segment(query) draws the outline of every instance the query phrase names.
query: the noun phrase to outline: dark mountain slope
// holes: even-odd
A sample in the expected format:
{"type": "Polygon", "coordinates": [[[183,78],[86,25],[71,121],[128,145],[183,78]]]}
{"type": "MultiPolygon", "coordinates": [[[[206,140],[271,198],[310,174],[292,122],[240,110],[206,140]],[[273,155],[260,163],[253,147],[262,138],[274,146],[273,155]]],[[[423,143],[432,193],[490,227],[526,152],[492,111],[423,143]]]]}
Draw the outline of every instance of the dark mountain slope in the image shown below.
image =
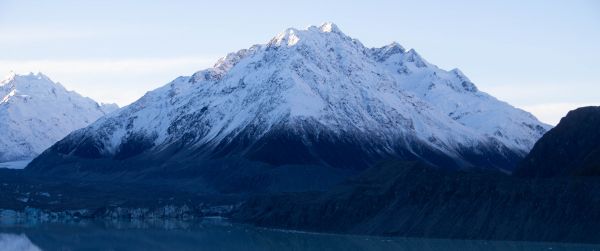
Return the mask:
{"type": "Polygon", "coordinates": [[[327,193],[299,193],[257,197],[242,205],[232,217],[236,220],[263,226],[324,232],[442,238],[523,240],[535,241],[600,242],[600,189],[600,180],[587,178],[569,179],[530,179],[516,178],[496,173],[461,172],[437,169],[418,162],[389,162],[375,167],[327,193]]]}
{"type": "Polygon", "coordinates": [[[536,143],[531,151],[522,162],[515,174],[519,176],[536,177],[579,176],[600,176],[600,107],[583,107],[569,112],[560,122],[557,126],[549,131],[536,143]]]}

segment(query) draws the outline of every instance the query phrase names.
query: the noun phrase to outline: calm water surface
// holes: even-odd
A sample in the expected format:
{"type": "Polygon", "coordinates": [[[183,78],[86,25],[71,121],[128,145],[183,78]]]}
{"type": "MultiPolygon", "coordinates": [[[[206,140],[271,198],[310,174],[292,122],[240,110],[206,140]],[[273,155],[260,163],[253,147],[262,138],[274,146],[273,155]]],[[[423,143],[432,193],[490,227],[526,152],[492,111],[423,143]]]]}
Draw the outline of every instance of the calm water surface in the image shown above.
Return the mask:
{"type": "Polygon", "coordinates": [[[14,222],[0,224],[0,251],[25,250],[278,250],[420,250],[521,250],[528,251],[543,250],[600,250],[600,246],[576,244],[536,243],[520,242],[486,241],[448,240],[408,238],[396,238],[319,234],[263,229],[242,225],[232,224],[220,219],[206,219],[198,222],[161,221],[88,221],[65,223],[36,223],[28,222],[22,223],[14,222]]]}

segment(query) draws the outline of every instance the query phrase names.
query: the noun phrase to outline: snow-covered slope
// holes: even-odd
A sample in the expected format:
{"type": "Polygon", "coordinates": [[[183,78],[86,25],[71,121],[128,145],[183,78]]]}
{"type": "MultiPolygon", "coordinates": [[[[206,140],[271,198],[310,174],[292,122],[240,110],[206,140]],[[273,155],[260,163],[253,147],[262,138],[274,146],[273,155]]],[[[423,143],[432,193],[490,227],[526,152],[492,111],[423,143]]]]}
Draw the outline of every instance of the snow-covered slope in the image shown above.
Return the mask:
{"type": "MultiPolygon", "coordinates": [[[[380,48],[367,48],[358,41],[343,34],[334,24],[328,23],[303,30],[287,29],[265,44],[231,53],[217,62],[213,68],[197,72],[189,77],[180,77],[160,88],[150,92],[134,103],[65,138],[32,164],[30,169],[42,170],[62,165],[65,158],[67,162],[100,159],[129,162],[128,167],[143,160],[141,156],[162,156],[160,160],[179,158],[182,152],[197,163],[201,160],[238,157],[271,165],[310,164],[346,168],[363,169],[380,160],[388,158],[421,159],[435,165],[461,168],[476,167],[493,167],[510,170],[549,127],[529,114],[478,90],[459,70],[445,71],[425,61],[413,50],[407,51],[396,43],[380,48]],[[49,159],[57,162],[46,164],[49,159]]],[[[102,170],[106,162],[101,162],[94,170],[102,170]]]]}
{"type": "Polygon", "coordinates": [[[42,74],[17,75],[13,73],[0,82],[0,162],[28,159],[35,157],[47,148],[74,130],[87,126],[100,117],[116,109],[115,105],[100,105],[91,99],[83,97],[75,92],[67,91],[61,84],[52,82],[49,78],[42,74]]]}

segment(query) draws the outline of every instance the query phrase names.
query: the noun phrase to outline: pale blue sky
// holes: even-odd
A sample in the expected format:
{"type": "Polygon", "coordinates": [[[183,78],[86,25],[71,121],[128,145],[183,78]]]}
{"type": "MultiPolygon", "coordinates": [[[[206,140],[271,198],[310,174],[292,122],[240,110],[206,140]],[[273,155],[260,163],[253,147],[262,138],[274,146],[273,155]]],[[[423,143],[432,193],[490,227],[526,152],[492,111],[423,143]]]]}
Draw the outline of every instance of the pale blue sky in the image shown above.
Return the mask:
{"type": "Polygon", "coordinates": [[[414,48],[428,61],[446,69],[459,68],[481,89],[516,106],[528,110],[544,121],[553,124],[568,110],[581,105],[600,105],[600,1],[420,1],[416,2],[390,1],[214,1],[210,2],[190,1],[74,1],[46,1],[0,0],[0,73],[8,74],[10,70],[21,73],[42,71],[68,88],[103,102],[114,102],[125,105],[137,99],[147,91],[160,86],[180,75],[187,75],[211,65],[220,57],[227,53],[259,43],[264,43],[279,32],[289,27],[302,28],[328,21],[334,22],[347,34],[360,40],[367,46],[382,46],[395,40],[407,48],[414,48]]]}

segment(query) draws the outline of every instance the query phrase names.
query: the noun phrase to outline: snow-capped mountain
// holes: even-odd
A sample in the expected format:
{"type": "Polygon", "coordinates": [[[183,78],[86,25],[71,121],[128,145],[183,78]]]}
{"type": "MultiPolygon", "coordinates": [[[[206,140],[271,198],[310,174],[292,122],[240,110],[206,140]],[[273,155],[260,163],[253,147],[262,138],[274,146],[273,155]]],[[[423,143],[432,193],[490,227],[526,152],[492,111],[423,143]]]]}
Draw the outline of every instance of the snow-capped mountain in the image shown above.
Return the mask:
{"type": "Polygon", "coordinates": [[[187,170],[197,175],[216,174],[217,160],[236,159],[236,166],[247,166],[251,163],[265,163],[272,167],[286,165],[314,165],[344,169],[361,170],[379,161],[390,158],[424,160],[436,166],[453,168],[492,167],[511,170],[549,127],[527,113],[478,90],[472,82],[458,70],[445,71],[424,60],[413,50],[406,50],[396,43],[379,48],[367,48],[357,40],[346,36],[333,23],[312,26],[304,30],[288,29],[274,37],[267,44],[257,45],[232,53],[221,59],[211,68],[197,72],[188,77],[180,77],[168,84],[151,92],[132,104],[99,120],[88,127],[73,133],[55,145],[29,166],[29,170],[44,171],[71,167],[72,163],[84,162],[97,173],[121,165],[125,172],[142,163],[146,170],[187,170]]]}
{"type": "Polygon", "coordinates": [[[52,82],[47,76],[41,74],[17,75],[12,73],[5,80],[0,81],[0,131],[2,135],[0,139],[0,162],[30,159],[36,156],[74,130],[87,126],[100,117],[119,108],[113,104],[100,105],[93,100],[82,96],[72,91],[67,91],[61,84],[52,82]]]}

